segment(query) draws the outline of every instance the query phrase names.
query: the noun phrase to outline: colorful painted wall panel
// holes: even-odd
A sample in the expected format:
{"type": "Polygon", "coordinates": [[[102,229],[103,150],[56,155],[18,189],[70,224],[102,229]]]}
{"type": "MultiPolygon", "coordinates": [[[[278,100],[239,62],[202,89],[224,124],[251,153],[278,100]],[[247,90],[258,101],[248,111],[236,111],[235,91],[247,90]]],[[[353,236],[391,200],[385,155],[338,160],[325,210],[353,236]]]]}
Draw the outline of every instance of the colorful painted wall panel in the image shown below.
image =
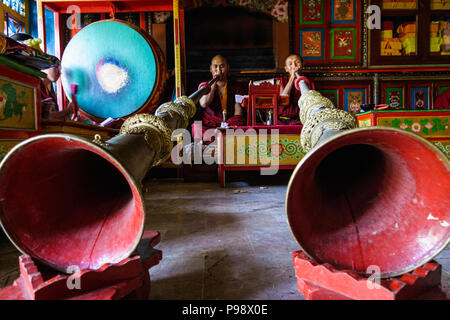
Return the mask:
{"type": "Polygon", "coordinates": [[[357,14],[356,9],[356,0],[331,0],[331,23],[335,23],[339,24],[346,23],[355,23],[357,14]]]}
{"type": "Polygon", "coordinates": [[[248,166],[273,164],[277,163],[280,165],[295,165],[302,159],[305,154],[300,142],[300,136],[296,134],[280,134],[277,136],[272,136],[268,135],[264,137],[256,135],[244,135],[240,136],[232,135],[225,135],[223,149],[225,153],[223,156],[223,163],[228,166],[248,166]]]}
{"type": "Polygon", "coordinates": [[[360,111],[362,105],[367,103],[366,96],[367,98],[367,88],[348,88],[344,89],[344,110],[354,115],[360,111]]]}
{"type": "Polygon", "coordinates": [[[381,126],[389,126],[398,128],[418,134],[426,138],[444,138],[450,136],[449,121],[449,115],[441,115],[425,114],[421,115],[405,113],[390,117],[389,114],[385,116],[377,118],[377,122],[376,125],[381,126]]]}
{"type": "Polygon", "coordinates": [[[319,28],[317,29],[304,29],[300,30],[300,54],[304,60],[324,60],[324,33],[323,29],[319,28]]]}
{"type": "Polygon", "coordinates": [[[36,93],[34,87],[9,79],[5,77],[0,77],[0,129],[37,130],[37,118],[35,105],[36,93]]]}
{"type": "Polygon", "coordinates": [[[324,24],[324,9],[325,7],[324,0],[299,0],[299,24],[324,24]]]}
{"type": "Polygon", "coordinates": [[[311,68],[316,68],[328,67],[335,68],[335,62],[339,65],[349,64],[353,66],[360,62],[362,58],[366,59],[367,55],[362,49],[360,45],[362,41],[366,41],[367,34],[361,26],[362,22],[362,10],[369,4],[356,0],[299,0],[295,2],[296,6],[295,17],[296,46],[300,55],[311,63],[311,68]]]}
{"type": "Polygon", "coordinates": [[[430,106],[430,96],[431,86],[427,85],[422,85],[424,86],[409,86],[409,105],[411,110],[428,110],[430,106]]]}
{"type": "Polygon", "coordinates": [[[341,59],[356,59],[356,45],[357,41],[356,28],[331,28],[331,58],[336,60],[341,59]]]}
{"type": "Polygon", "coordinates": [[[411,110],[401,111],[390,111],[370,111],[357,115],[358,127],[380,126],[384,126],[397,128],[417,134],[427,139],[435,145],[450,158],[450,128],[449,124],[450,120],[450,111],[415,111],[411,110]]]}
{"type": "Polygon", "coordinates": [[[394,85],[392,86],[388,85],[383,87],[382,97],[382,101],[393,109],[404,109],[405,105],[405,87],[403,86],[398,86],[394,85]]]}

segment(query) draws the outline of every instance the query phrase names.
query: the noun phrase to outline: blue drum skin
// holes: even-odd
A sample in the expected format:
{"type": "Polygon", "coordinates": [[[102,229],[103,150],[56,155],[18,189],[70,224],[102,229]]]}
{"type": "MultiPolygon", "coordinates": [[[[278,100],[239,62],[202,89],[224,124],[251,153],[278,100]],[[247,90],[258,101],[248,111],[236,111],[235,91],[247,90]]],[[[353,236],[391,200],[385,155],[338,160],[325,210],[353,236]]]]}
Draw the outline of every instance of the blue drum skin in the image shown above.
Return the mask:
{"type": "Polygon", "coordinates": [[[62,84],[67,96],[71,101],[70,84],[76,84],[78,88],[76,97],[82,113],[96,121],[108,118],[123,118],[136,113],[146,111],[157,107],[158,99],[167,76],[164,58],[161,50],[153,39],[141,29],[127,22],[118,20],[103,20],[89,25],[78,32],[70,41],[65,49],[62,59],[62,84]]]}

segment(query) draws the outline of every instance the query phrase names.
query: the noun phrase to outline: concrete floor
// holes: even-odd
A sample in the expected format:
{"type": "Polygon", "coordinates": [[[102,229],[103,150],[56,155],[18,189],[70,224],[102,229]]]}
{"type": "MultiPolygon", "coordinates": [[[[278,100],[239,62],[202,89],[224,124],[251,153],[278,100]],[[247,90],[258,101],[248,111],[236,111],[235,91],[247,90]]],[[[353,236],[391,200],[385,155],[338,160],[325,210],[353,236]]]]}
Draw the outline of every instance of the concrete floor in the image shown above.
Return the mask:
{"type": "MultiPolygon", "coordinates": [[[[234,181],[228,184],[227,188],[220,188],[217,182],[185,182],[178,180],[151,180],[145,185],[148,189],[145,195],[148,211],[145,223],[145,228],[161,231],[161,242],[155,247],[163,251],[163,259],[160,264],[150,269],[151,279],[151,290],[150,299],[218,299],[305,300],[298,291],[292,261],[292,252],[300,248],[291,234],[286,218],[284,207],[286,188],[289,175],[284,175],[279,179],[263,180],[253,177],[245,182],[234,181]]],[[[0,288],[9,284],[18,277],[17,263],[18,251],[1,234],[0,247],[0,288]]],[[[436,259],[443,267],[442,288],[450,298],[450,248],[446,248],[436,259]]]]}

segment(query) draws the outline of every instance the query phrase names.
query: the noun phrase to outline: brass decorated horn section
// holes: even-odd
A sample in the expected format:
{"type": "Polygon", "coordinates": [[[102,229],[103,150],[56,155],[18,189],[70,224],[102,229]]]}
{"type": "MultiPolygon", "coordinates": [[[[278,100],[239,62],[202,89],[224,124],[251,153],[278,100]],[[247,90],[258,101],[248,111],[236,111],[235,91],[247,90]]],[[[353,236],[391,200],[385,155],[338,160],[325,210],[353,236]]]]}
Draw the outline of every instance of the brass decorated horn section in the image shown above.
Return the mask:
{"type": "Polygon", "coordinates": [[[97,136],[91,141],[78,136],[66,134],[52,134],[37,136],[26,140],[17,145],[5,156],[0,164],[0,219],[3,230],[17,249],[38,261],[62,272],[66,272],[75,266],[81,269],[98,269],[107,263],[118,263],[133,253],[142,236],[146,211],[141,182],[151,168],[167,160],[170,155],[172,147],[171,135],[173,130],[187,126],[189,120],[196,112],[196,103],[209,89],[205,85],[189,97],[183,96],[172,102],[163,104],[153,114],[137,114],[127,119],[123,124],[118,135],[106,141],[97,136]]]}
{"type": "Polygon", "coordinates": [[[450,243],[450,160],[434,144],[416,134],[395,128],[381,127],[356,128],[355,118],[344,111],[336,109],[330,101],[301,82],[300,87],[302,94],[299,100],[300,116],[303,125],[301,143],[307,152],[292,174],[286,194],[286,209],[288,221],[293,235],[304,252],[318,263],[327,263],[339,270],[350,270],[367,276],[377,272],[377,276],[388,278],[409,272],[431,260],[450,243]]]}
{"type": "Polygon", "coordinates": [[[321,95],[318,91],[310,90],[302,80],[300,86],[302,94],[298,102],[300,113],[300,121],[302,122],[303,126],[301,134],[301,140],[302,146],[305,152],[309,151],[314,147],[324,141],[329,137],[342,130],[352,129],[357,127],[356,119],[351,115],[343,110],[336,108],[329,99],[321,95]]]}

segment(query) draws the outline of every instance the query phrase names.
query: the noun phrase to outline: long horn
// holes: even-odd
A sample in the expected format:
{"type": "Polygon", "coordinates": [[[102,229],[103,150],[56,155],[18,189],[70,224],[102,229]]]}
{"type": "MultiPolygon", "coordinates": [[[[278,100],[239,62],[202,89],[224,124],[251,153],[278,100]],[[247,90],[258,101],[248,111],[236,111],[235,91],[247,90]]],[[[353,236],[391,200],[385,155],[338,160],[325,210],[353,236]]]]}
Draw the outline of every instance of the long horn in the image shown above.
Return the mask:
{"type": "Polygon", "coordinates": [[[70,267],[97,269],[106,263],[116,263],[129,256],[135,249],[142,235],[146,210],[141,189],[141,182],[150,168],[163,162],[170,156],[173,144],[171,137],[173,129],[186,127],[190,118],[194,116],[198,99],[209,89],[201,88],[189,97],[183,96],[172,102],[161,105],[154,114],[137,114],[127,119],[123,124],[118,135],[104,142],[98,136],[92,141],[70,134],[50,134],[33,137],[15,146],[4,158],[0,165],[0,222],[6,234],[18,250],[55,269],[64,272],[70,267]]]}
{"type": "Polygon", "coordinates": [[[301,135],[301,143],[307,154],[296,167],[290,180],[286,196],[286,209],[288,221],[294,237],[307,255],[320,263],[329,263],[340,270],[352,270],[361,274],[372,274],[374,266],[378,268],[382,278],[396,276],[410,271],[426,263],[442,251],[450,241],[450,200],[448,196],[450,190],[449,159],[432,143],[417,135],[400,129],[382,127],[356,128],[356,122],[351,115],[334,107],[329,100],[316,91],[310,90],[304,80],[299,80],[297,86],[302,92],[299,102],[301,120],[304,126],[301,135]]]}

